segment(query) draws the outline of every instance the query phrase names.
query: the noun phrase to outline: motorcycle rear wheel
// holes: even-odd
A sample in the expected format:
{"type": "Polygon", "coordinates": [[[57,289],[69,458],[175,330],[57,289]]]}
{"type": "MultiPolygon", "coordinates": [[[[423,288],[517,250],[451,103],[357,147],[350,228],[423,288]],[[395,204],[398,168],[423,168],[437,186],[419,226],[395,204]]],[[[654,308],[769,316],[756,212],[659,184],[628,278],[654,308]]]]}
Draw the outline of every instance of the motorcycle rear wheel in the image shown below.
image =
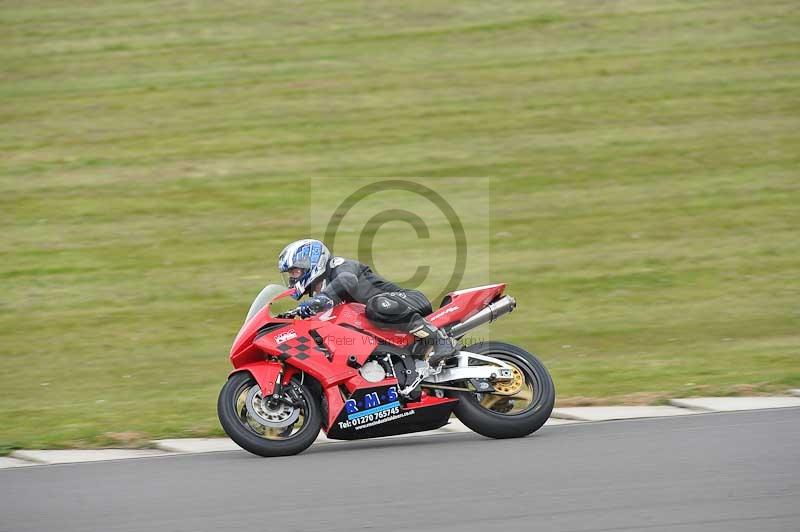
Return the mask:
{"type": "MultiPolygon", "coordinates": [[[[505,395],[483,394],[475,392],[453,392],[453,396],[460,399],[454,410],[456,417],[472,430],[482,435],[496,439],[524,437],[538,430],[549,418],[555,402],[555,389],[552,379],[544,365],[532,354],[519,347],[507,343],[486,341],[471,345],[464,350],[500,359],[509,364],[520,378],[505,386],[514,386],[517,391],[511,396],[505,395]]],[[[497,384],[498,390],[505,385],[497,384]]]]}
{"type": "MultiPolygon", "coordinates": [[[[265,457],[295,455],[307,449],[317,438],[321,425],[321,410],[317,399],[307,386],[298,382],[291,383],[298,389],[302,404],[299,408],[300,412],[296,415],[287,416],[292,423],[282,427],[274,427],[266,426],[253,416],[253,410],[247,408],[246,401],[260,401],[260,390],[253,390],[258,384],[249,372],[243,371],[232,375],[223,387],[220,393],[217,407],[219,420],[227,435],[242,448],[254,454],[265,457]]],[[[270,415],[269,411],[261,410],[266,415],[270,415]]],[[[266,408],[263,404],[259,403],[259,407],[266,408]]]]}

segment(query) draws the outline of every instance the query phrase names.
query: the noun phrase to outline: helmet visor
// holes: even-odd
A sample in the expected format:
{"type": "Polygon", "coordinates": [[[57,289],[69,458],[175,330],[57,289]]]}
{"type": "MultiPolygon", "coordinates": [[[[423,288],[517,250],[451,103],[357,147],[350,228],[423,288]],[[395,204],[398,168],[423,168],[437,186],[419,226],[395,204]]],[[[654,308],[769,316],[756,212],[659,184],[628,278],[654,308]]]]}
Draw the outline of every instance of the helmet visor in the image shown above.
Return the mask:
{"type": "Polygon", "coordinates": [[[281,276],[283,281],[283,284],[288,288],[293,288],[296,283],[298,279],[299,278],[295,278],[291,277],[289,272],[281,272],[281,276]]]}
{"type": "Polygon", "coordinates": [[[295,276],[292,276],[292,271],[281,272],[284,284],[289,288],[297,288],[298,283],[304,283],[308,273],[307,270],[300,270],[299,272],[295,269],[295,276]]]}

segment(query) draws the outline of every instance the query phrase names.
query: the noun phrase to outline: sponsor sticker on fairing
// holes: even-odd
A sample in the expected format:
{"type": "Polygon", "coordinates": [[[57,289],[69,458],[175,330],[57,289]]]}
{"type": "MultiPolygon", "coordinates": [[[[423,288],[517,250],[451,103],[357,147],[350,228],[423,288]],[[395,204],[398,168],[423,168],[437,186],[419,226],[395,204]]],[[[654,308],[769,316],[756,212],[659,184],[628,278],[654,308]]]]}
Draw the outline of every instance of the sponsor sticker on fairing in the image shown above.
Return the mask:
{"type": "Polygon", "coordinates": [[[455,306],[448,308],[437,314],[428,319],[430,320],[428,321],[434,321],[447,314],[453,312],[457,311],[459,308],[459,306],[455,306]]]}
{"type": "Polygon", "coordinates": [[[279,334],[275,335],[274,340],[278,345],[297,337],[298,335],[294,329],[290,329],[290,330],[283,332],[279,334]]]}
{"type": "Polygon", "coordinates": [[[346,401],[345,408],[347,415],[347,420],[338,423],[339,429],[352,429],[356,430],[381,424],[415,414],[414,410],[402,412],[397,393],[396,387],[392,386],[384,392],[373,392],[366,394],[361,400],[350,399],[346,401]]]}

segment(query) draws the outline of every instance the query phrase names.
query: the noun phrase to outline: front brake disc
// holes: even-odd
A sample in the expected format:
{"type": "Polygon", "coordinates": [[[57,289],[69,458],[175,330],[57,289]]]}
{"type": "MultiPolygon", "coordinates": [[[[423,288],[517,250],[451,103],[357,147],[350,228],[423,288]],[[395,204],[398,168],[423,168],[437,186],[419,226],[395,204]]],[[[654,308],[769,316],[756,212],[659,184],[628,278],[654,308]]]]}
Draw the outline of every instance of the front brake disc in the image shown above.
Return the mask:
{"type": "Polygon", "coordinates": [[[272,402],[266,401],[262,398],[260,387],[256,384],[250,390],[247,396],[246,403],[247,413],[258,423],[268,427],[276,428],[280,428],[289,426],[296,422],[300,414],[300,408],[281,402],[272,402]]]}

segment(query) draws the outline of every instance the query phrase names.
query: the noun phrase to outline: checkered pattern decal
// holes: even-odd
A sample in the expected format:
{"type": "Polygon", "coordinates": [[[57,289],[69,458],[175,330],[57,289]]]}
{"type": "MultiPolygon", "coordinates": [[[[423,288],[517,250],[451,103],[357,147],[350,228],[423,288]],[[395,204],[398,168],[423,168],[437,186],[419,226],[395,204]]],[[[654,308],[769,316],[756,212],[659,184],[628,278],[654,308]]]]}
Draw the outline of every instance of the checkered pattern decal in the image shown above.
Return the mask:
{"type": "Polygon", "coordinates": [[[278,357],[283,360],[293,356],[300,360],[303,360],[309,357],[306,351],[316,351],[315,344],[312,340],[304,336],[300,336],[289,340],[277,346],[277,349],[283,353],[278,357]]]}

